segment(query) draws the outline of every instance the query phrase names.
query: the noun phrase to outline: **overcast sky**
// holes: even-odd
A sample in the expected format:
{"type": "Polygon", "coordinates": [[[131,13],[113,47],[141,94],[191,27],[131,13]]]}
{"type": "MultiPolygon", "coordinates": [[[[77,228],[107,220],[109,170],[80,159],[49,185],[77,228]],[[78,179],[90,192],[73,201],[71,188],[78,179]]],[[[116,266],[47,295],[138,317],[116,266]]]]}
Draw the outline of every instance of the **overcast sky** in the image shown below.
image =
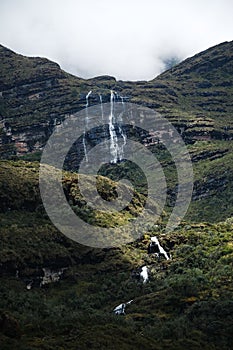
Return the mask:
{"type": "Polygon", "coordinates": [[[153,78],[164,69],[164,60],[170,57],[175,57],[183,59],[218,43],[233,40],[233,0],[83,0],[0,0],[0,42],[4,45],[19,53],[32,56],[43,56],[58,62],[63,69],[81,77],[87,78],[103,74],[114,75],[117,79],[130,80],[148,80],[153,78]]]}

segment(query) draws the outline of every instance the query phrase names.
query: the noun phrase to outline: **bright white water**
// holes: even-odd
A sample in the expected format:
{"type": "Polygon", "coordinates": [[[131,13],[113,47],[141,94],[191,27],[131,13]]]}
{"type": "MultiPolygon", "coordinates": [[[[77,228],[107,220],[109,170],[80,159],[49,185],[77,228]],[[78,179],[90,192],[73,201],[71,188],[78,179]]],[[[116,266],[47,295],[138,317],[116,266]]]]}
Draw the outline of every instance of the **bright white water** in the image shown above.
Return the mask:
{"type": "Polygon", "coordinates": [[[87,150],[86,145],[86,140],[85,139],[86,135],[84,130],[83,137],[83,142],[84,154],[86,162],[88,162],[87,150]]]}
{"type": "MultiPolygon", "coordinates": [[[[109,152],[110,154],[110,163],[116,163],[124,159],[124,148],[127,141],[127,137],[122,128],[123,122],[122,116],[125,110],[124,97],[120,95],[112,90],[110,90],[110,113],[108,119],[108,127],[110,138],[109,152]],[[116,100],[121,100],[122,106],[123,111],[119,115],[115,115],[115,106],[116,100]]],[[[93,91],[89,91],[86,96],[86,103],[85,108],[86,106],[85,119],[85,126],[83,134],[83,139],[82,144],[83,142],[84,155],[87,163],[88,161],[87,142],[86,137],[86,133],[88,129],[89,119],[88,109],[89,105],[89,98],[93,91]]],[[[104,114],[102,94],[99,94],[100,108],[102,121],[104,121],[104,114]]]]}
{"type": "Polygon", "coordinates": [[[117,136],[114,125],[114,106],[115,98],[113,90],[111,90],[110,101],[110,106],[109,125],[110,143],[110,150],[111,162],[113,163],[117,163],[118,157],[118,141],[117,136]]]}
{"type": "Polygon", "coordinates": [[[89,96],[91,95],[92,91],[91,92],[90,90],[86,96],[86,108],[88,108],[89,104],[89,96]]]}
{"type": "MultiPolygon", "coordinates": [[[[110,150],[111,162],[113,163],[117,163],[118,159],[120,162],[124,157],[124,147],[126,144],[127,139],[126,135],[123,131],[122,126],[122,114],[123,112],[116,118],[115,119],[114,110],[115,96],[114,92],[115,91],[111,90],[110,103],[109,127],[110,139],[110,150]],[[114,123],[117,124],[118,129],[120,137],[118,138],[115,128],[114,123]]],[[[124,110],[124,98],[118,94],[115,95],[120,98],[123,106],[123,110],[124,110]]]]}
{"type": "Polygon", "coordinates": [[[122,125],[123,120],[122,119],[122,114],[125,110],[124,97],[118,94],[118,96],[121,100],[121,101],[123,108],[123,112],[119,115],[118,119],[118,123],[119,133],[121,138],[121,142],[118,143],[118,149],[119,159],[120,161],[123,160],[124,156],[124,148],[126,144],[127,138],[125,133],[123,132],[122,125]]]}
{"type": "Polygon", "coordinates": [[[33,282],[29,282],[31,283],[27,284],[26,288],[28,289],[26,290],[31,290],[32,288],[32,286],[33,282]]]}
{"type": "Polygon", "coordinates": [[[147,283],[149,281],[148,268],[147,266],[143,266],[140,275],[141,276],[143,280],[143,284],[147,283]]]}
{"type": "Polygon", "coordinates": [[[84,154],[86,162],[88,162],[87,150],[86,143],[86,130],[88,127],[89,118],[88,114],[89,100],[89,96],[91,95],[92,91],[89,91],[87,95],[86,96],[86,111],[85,128],[83,134],[83,142],[84,154]]]}
{"type": "Polygon", "coordinates": [[[123,303],[119,305],[115,308],[114,308],[113,312],[118,315],[120,314],[124,314],[125,312],[125,308],[126,304],[124,303],[123,303]]]}
{"type": "Polygon", "coordinates": [[[160,244],[156,236],[152,237],[151,238],[151,242],[157,243],[156,244],[158,247],[160,253],[164,255],[164,257],[168,260],[170,259],[167,253],[164,249],[160,244]]]}
{"type": "Polygon", "coordinates": [[[127,307],[125,306],[130,304],[134,301],[132,300],[129,301],[125,303],[123,303],[114,308],[113,312],[117,315],[124,315],[125,313],[125,308],[127,307]]]}

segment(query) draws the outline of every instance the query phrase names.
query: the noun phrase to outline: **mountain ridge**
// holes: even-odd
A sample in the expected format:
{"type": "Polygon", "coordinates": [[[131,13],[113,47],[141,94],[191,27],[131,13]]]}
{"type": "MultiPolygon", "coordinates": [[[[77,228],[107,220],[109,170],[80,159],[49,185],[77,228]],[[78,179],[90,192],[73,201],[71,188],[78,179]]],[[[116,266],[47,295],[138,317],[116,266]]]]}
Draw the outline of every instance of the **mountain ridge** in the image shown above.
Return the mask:
{"type": "MultiPolygon", "coordinates": [[[[150,81],[146,82],[130,82],[116,81],[114,77],[102,76],[86,80],[69,74],[61,70],[58,64],[42,58],[25,57],[1,46],[0,51],[1,64],[0,95],[0,115],[2,127],[7,123],[8,133],[5,143],[7,142],[10,150],[9,155],[15,154],[19,155],[41,149],[56,123],[63,121],[67,116],[85,108],[85,97],[89,90],[94,90],[90,100],[90,105],[99,103],[98,93],[102,93],[104,102],[110,101],[110,89],[118,91],[122,96],[127,96],[128,101],[145,105],[162,113],[179,127],[179,123],[183,128],[185,118],[187,123],[191,115],[196,115],[196,118],[208,119],[214,116],[215,136],[223,137],[225,124],[228,128],[228,133],[232,133],[231,118],[227,115],[232,112],[232,104],[227,101],[231,100],[232,84],[232,65],[230,61],[227,77],[223,79],[221,87],[215,88],[211,82],[211,75],[208,79],[201,77],[200,72],[194,76],[188,76],[186,73],[183,79],[181,68],[190,63],[207,56],[208,60],[204,63],[199,61],[198,65],[206,65],[208,74],[210,58],[217,50],[221,59],[223,49],[225,54],[229,51],[229,60],[232,60],[232,42],[226,42],[202,52],[184,61],[150,81]],[[42,132],[32,138],[30,134],[30,126],[33,134],[36,125],[42,132]],[[24,144],[26,151],[21,150],[17,144],[24,144]],[[26,129],[26,134],[22,135],[21,129],[26,129]],[[197,87],[201,91],[197,96],[197,87]],[[9,137],[12,131],[13,140],[9,137]],[[181,117],[176,117],[179,112],[181,117]],[[184,119],[181,123],[179,119],[184,119]]],[[[2,151],[5,157],[7,153],[7,146],[4,146],[2,151]]],[[[4,145],[4,133],[2,129],[1,143],[4,145]]],[[[213,129],[209,128],[209,133],[214,133],[213,129]]],[[[213,57],[213,67],[216,62],[213,57]]],[[[190,139],[190,133],[186,136],[190,139]]]]}
{"type": "MultiPolygon", "coordinates": [[[[194,188],[193,205],[196,209],[195,217],[199,216],[205,220],[215,217],[218,221],[222,214],[224,218],[232,215],[232,206],[230,202],[233,194],[229,187],[232,180],[231,153],[231,140],[233,136],[233,122],[231,117],[233,112],[233,65],[233,41],[220,44],[206,50],[180,63],[151,81],[127,82],[117,81],[114,77],[102,76],[87,80],[75,77],[61,70],[58,65],[45,59],[20,56],[1,46],[0,52],[1,58],[2,85],[7,86],[8,75],[11,82],[11,88],[0,93],[0,159],[23,158],[31,160],[39,160],[43,147],[56,126],[62,123],[65,119],[86,107],[86,97],[89,91],[93,91],[87,100],[90,106],[100,104],[100,95],[103,103],[110,101],[110,90],[115,90],[127,101],[145,106],[153,109],[171,122],[180,133],[194,159],[195,181],[194,188]],[[219,213],[213,212],[214,206],[209,204],[214,202],[216,195],[223,200],[227,198],[229,204],[226,211],[222,205],[219,213]],[[202,204],[206,210],[201,209],[202,204]],[[15,75],[19,76],[16,81],[15,75]],[[223,170],[218,172],[219,167],[223,170]]],[[[177,190],[172,180],[171,201],[175,199],[177,190]]],[[[156,150],[156,146],[148,144],[148,148],[156,150]]],[[[90,135],[92,142],[96,137],[94,133],[90,135]]]]}
{"type": "MultiPolygon", "coordinates": [[[[47,60],[20,57],[0,47],[1,65],[0,114],[0,237],[0,349],[35,350],[76,349],[127,350],[183,350],[188,348],[192,350],[228,350],[233,348],[232,334],[233,292],[232,285],[233,243],[233,208],[232,79],[232,60],[220,61],[226,51],[226,57],[232,57],[232,42],[227,42],[206,51],[173,68],[154,80],[147,82],[123,82],[107,76],[84,80],[65,73],[58,65],[47,60]],[[42,205],[38,183],[39,162],[42,150],[54,128],[71,115],[86,107],[86,95],[92,91],[88,102],[92,105],[99,104],[99,93],[104,102],[109,102],[112,88],[131,102],[152,108],[159,112],[175,126],[185,142],[192,160],[194,175],[194,188],[192,201],[186,216],[174,231],[165,233],[166,220],[176,200],[177,190],[177,178],[172,158],[161,145],[148,141],[147,147],[156,156],[164,171],[168,189],[166,210],[156,225],[133,243],[114,248],[95,249],[76,243],[59,232],[48,218],[42,205]],[[170,260],[148,250],[152,237],[158,239],[161,245],[169,254],[170,260]],[[124,315],[116,315],[114,311],[118,305],[127,304],[124,315]],[[139,275],[143,269],[148,271],[147,282],[139,275]],[[200,69],[192,68],[192,62],[200,59],[200,69]],[[209,70],[208,61],[213,63],[209,70]]],[[[104,216],[93,216],[80,195],[78,184],[79,173],[64,171],[63,182],[64,192],[72,209],[83,216],[91,224],[99,220],[103,227],[111,227],[104,216]]],[[[110,179],[101,178],[99,191],[106,200],[117,197],[115,183],[111,178],[114,173],[114,165],[105,170],[104,175],[110,179]]],[[[131,220],[143,206],[144,198],[141,193],[130,204],[126,213],[116,213],[114,224],[131,220]]],[[[120,175],[124,175],[128,165],[121,162],[120,175]]],[[[134,179],[137,174],[131,169],[134,179]]],[[[139,181],[137,187],[144,184],[139,181]]]]}

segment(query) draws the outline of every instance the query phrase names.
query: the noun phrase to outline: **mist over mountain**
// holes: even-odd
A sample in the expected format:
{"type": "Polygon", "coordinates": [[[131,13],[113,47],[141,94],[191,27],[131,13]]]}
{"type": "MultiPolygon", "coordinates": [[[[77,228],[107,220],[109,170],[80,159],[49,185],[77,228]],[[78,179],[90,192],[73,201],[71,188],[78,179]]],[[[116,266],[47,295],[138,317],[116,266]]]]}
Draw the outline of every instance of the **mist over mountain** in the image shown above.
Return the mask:
{"type": "Polygon", "coordinates": [[[67,2],[50,0],[43,0],[36,2],[25,0],[2,0],[0,4],[0,21],[1,43],[20,54],[31,56],[42,56],[59,63],[64,70],[72,74],[86,78],[107,74],[115,77],[119,80],[151,80],[167,68],[165,61],[171,57],[177,57],[180,61],[197,53],[226,40],[232,40],[233,30],[231,14],[233,10],[232,0],[211,1],[192,0],[188,1],[182,0],[171,1],[137,0],[132,1],[128,0],[101,0],[97,3],[95,0],[83,1],[68,0],[67,2]]]}

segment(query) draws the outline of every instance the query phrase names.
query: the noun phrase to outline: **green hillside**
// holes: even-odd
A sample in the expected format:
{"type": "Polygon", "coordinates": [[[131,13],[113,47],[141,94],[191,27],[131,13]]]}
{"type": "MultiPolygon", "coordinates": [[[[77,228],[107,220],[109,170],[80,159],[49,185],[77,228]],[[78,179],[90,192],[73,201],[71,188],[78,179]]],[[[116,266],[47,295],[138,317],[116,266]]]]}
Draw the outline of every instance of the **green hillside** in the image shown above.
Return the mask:
{"type": "MultiPolygon", "coordinates": [[[[225,42],[196,55],[182,62],[151,81],[131,82],[117,81],[112,77],[104,76],[86,80],[75,77],[62,71],[57,64],[41,58],[29,58],[16,54],[2,46],[0,48],[0,114],[1,118],[0,127],[0,158],[39,160],[44,145],[56,125],[73,113],[85,108],[87,91],[92,91],[88,102],[91,106],[100,103],[99,94],[101,94],[103,102],[110,102],[110,89],[115,90],[129,102],[138,103],[156,110],[173,123],[184,139],[192,156],[195,174],[194,199],[187,218],[195,220],[219,221],[233,215],[231,183],[232,179],[231,158],[232,121],[233,105],[232,97],[233,71],[232,63],[233,51],[233,42],[225,42]]],[[[170,173],[170,160],[166,161],[167,155],[155,147],[151,146],[160,159],[165,159],[163,163],[164,171],[170,173]]],[[[175,196],[176,184],[172,178],[169,185],[171,196],[175,196]]]]}
{"type": "MultiPolygon", "coordinates": [[[[87,80],[75,77],[61,70],[58,64],[43,58],[30,58],[19,55],[0,45],[0,267],[0,349],[35,350],[133,349],[155,349],[179,350],[185,349],[228,350],[233,348],[232,334],[233,330],[232,321],[233,304],[232,300],[233,226],[233,161],[232,126],[233,42],[225,42],[184,61],[150,81],[131,82],[117,81],[112,77],[104,76],[87,80]],[[70,115],[85,108],[87,92],[92,91],[89,101],[91,106],[99,104],[99,93],[104,103],[110,101],[110,89],[116,91],[128,101],[152,108],[173,123],[187,145],[192,161],[194,173],[194,187],[192,201],[185,217],[177,229],[169,233],[165,233],[166,222],[177,197],[177,175],[170,155],[161,145],[152,143],[147,146],[156,156],[163,168],[168,183],[168,199],[161,218],[154,226],[134,242],[114,248],[96,249],[76,243],[58,231],[47,216],[41,201],[39,187],[39,160],[44,146],[55,127],[70,115]],[[148,253],[148,246],[153,235],[157,237],[161,245],[169,255],[170,259],[148,253]],[[113,311],[117,305],[131,301],[123,315],[116,315],[113,311]],[[139,278],[139,270],[147,265],[150,280],[143,284],[143,277],[139,278]]],[[[80,192],[77,180],[84,175],[71,172],[67,166],[62,179],[65,195],[74,212],[92,225],[118,228],[121,233],[124,225],[133,220],[141,212],[146,200],[145,184],[132,167],[130,175],[136,180],[132,200],[125,210],[109,215],[99,211],[93,213],[80,192]]],[[[124,161],[120,168],[106,167],[97,178],[97,188],[100,195],[107,201],[117,198],[117,176],[124,176],[129,167],[124,161]]],[[[96,178],[86,177],[91,187],[96,185],[96,178]]],[[[48,173],[51,177],[54,171],[48,167],[48,173]]]]}
{"type": "MultiPolygon", "coordinates": [[[[190,224],[183,222],[179,229],[165,236],[163,223],[134,243],[114,249],[95,249],[82,246],[70,240],[56,230],[42,210],[38,190],[38,163],[10,162],[1,162],[1,198],[5,204],[0,215],[1,224],[0,267],[1,280],[0,293],[0,323],[1,327],[0,340],[2,349],[86,349],[90,347],[97,349],[142,349],[185,349],[188,343],[190,349],[213,349],[217,348],[228,349],[232,347],[232,259],[233,255],[232,220],[217,224],[190,224]],[[148,255],[147,248],[152,235],[158,236],[162,246],[173,256],[171,260],[158,259],[153,255],[148,255]],[[44,267],[56,272],[61,271],[61,280],[40,286],[44,267]],[[134,278],[132,272],[145,265],[150,269],[149,282],[145,284],[134,278]],[[125,316],[114,315],[113,310],[117,305],[133,299],[133,302],[127,307],[125,316]],[[11,209],[7,206],[10,201],[12,205],[11,209]]],[[[67,174],[64,178],[64,186],[75,180],[75,175],[67,174]]]]}

